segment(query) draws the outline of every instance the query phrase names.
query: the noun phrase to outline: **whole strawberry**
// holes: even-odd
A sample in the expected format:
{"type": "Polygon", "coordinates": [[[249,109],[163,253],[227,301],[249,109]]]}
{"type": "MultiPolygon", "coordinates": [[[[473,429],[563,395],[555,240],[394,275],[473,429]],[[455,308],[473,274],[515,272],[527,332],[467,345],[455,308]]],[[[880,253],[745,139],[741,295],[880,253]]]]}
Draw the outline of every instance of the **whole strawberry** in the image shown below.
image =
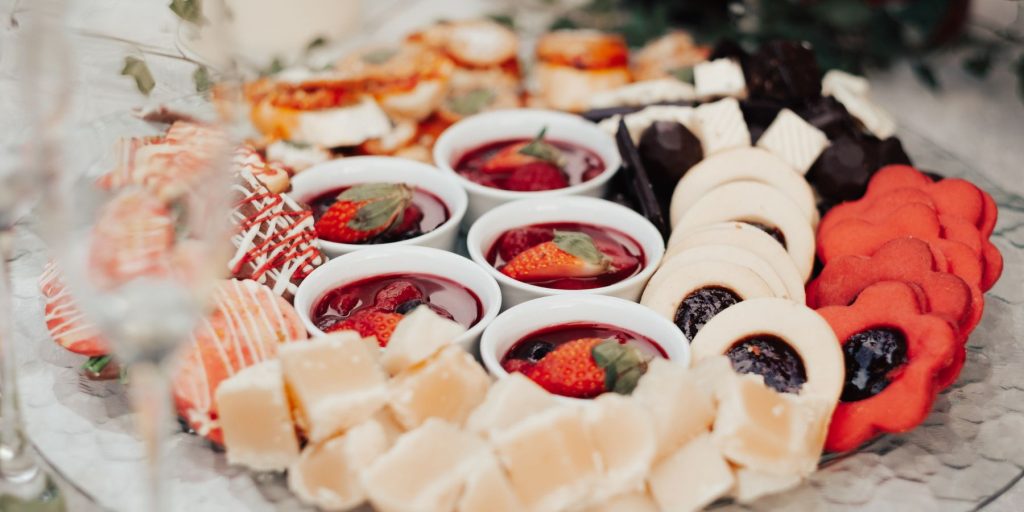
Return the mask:
{"type": "Polygon", "coordinates": [[[581,338],[561,344],[533,365],[524,367],[523,373],[551,393],[574,398],[592,398],[609,391],[624,394],[630,394],[645,371],[647,362],[636,348],[612,339],[590,338],[581,338]]]}
{"type": "Polygon", "coordinates": [[[337,197],[337,201],[316,221],[315,228],[319,238],[337,243],[359,243],[364,242],[385,232],[396,222],[412,201],[412,190],[406,184],[384,183],[368,183],[354,186],[345,190],[337,197]]]}
{"type": "Polygon", "coordinates": [[[552,241],[539,244],[519,253],[502,267],[499,271],[514,279],[527,282],[572,277],[592,277],[604,274],[612,269],[610,258],[601,251],[590,236],[581,232],[556,230],[552,241]]]}

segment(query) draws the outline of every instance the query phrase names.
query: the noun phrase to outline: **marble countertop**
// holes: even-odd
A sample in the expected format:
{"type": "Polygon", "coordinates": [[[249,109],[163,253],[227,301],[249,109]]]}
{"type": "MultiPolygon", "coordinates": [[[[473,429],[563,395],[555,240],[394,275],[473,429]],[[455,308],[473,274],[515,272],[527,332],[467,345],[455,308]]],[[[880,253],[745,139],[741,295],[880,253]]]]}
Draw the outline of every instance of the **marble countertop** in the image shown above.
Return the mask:
{"type": "MultiPolygon", "coordinates": [[[[76,63],[69,123],[77,125],[144,104],[156,104],[194,93],[192,75],[195,65],[182,59],[177,43],[178,22],[162,0],[69,0],[68,37],[74,50],[76,63]],[[130,79],[119,75],[125,55],[144,56],[158,83],[148,98],[141,96],[130,79]]],[[[1015,80],[1006,65],[998,66],[990,79],[981,82],[963,72],[955,55],[938,58],[937,72],[945,88],[939,93],[930,92],[917,82],[908,66],[900,65],[889,71],[871,75],[873,96],[897,118],[901,132],[931,143],[930,151],[946,160],[964,163],[981,172],[995,186],[1016,195],[1024,195],[1024,102],[1017,96],[1015,80]]],[[[365,35],[371,39],[389,39],[436,18],[462,16],[502,10],[503,2],[496,0],[365,0],[367,20],[365,35]]],[[[16,44],[24,37],[23,22],[31,13],[31,0],[0,0],[0,108],[5,120],[0,127],[4,142],[15,138],[22,117],[17,98],[19,73],[16,44]]],[[[31,300],[41,258],[38,244],[26,233],[14,264],[16,299],[31,300]]],[[[975,1],[976,20],[1015,20],[1016,4],[1006,0],[975,1]]],[[[1003,512],[1024,510],[1024,486],[1016,485],[984,509],[1003,512]]],[[[71,507],[75,511],[99,510],[77,490],[63,481],[71,507]]],[[[38,332],[40,326],[22,326],[28,334],[38,332]]],[[[1024,19],[1016,19],[1016,27],[1024,26],[1024,19]]]]}

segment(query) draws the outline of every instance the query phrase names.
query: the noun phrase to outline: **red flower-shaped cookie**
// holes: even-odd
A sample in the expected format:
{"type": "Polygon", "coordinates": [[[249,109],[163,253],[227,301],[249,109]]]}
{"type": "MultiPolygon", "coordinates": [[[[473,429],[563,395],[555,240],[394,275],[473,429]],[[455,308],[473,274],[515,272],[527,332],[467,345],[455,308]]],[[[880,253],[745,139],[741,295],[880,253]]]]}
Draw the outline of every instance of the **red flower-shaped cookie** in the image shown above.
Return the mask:
{"type": "Polygon", "coordinates": [[[986,238],[991,236],[997,220],[997,210],[995,202],[990,195],[975,185],[965,180],[957,178],[946,178],[936,181],[912,167],[904,165],[890,165],[880,169],[872,178],[868,185],[865,198],[873,198],[899,189],[910,188],[916,189],[928,195],[939,213],[953,215],[971,222],[986,238]]]}
{"type": "Polygon", "coordinates": [[[807,304],[813,308],[836,305],[849,305],[868,286],[881,281],[902,281],[919,286],[927,299],[928,312],[941,316],[959,326],[962,339],[966,339],[967,335],[980,318],[983,307],[983,300],[979,292],[972,293],[972,288],[962,279],[944,270],[945,262],[940,260],[926,242],[911,238],[899,238],[887,243],[871,256],[845,256],[828,263],[817,278],[807,286],[807,304]]]}
{"type": "Polygon", "coordinates": [[[818,313],[830,324],[844,347],[846,370],[843,395],[833,414],[825,446],[826,450],[836,452],[851,451],[880,432],[905,432],[919,425],[926,417],[940,388],[934,377],[949,367],[956,353],[964,350],[952,326],[942,318],[924,313],[917,293],[910,284],[890,281],[876,284],[866,288],[851,306],[832,306],[819,309],[818,313]]]}

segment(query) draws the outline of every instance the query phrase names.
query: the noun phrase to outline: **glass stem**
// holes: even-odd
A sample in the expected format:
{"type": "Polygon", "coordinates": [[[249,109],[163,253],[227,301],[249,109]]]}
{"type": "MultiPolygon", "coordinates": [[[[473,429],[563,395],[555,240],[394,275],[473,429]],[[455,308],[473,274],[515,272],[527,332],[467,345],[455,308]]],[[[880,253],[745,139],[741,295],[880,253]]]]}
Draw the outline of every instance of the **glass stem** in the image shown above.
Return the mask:
{"type": "Polygon", "coordinates": [[[1,226],[0,231],[0,480],[15,482],[23,482],[31,480],[39,471],[36,458],[29,451],[20,408],[16,372],[17,367],[11,298],[11,282],[9,262],[12,252],[13,230],[12,226],[1,226]]]}
{"type": "Polygon", "coordinates": [[[169,380],[163,368],[156,364],[147,362],[141,362],[131,366],[129,373],[129,385],[134,408],[137,414],[136,426],[144,445],[147,467],[147,493],[149,501],[145,510],[153,512],[163,512],[169,509],[164,485],[164,459],[163,455],[164,441],[169,434],[168,425],[170,402],[169,380]]]}

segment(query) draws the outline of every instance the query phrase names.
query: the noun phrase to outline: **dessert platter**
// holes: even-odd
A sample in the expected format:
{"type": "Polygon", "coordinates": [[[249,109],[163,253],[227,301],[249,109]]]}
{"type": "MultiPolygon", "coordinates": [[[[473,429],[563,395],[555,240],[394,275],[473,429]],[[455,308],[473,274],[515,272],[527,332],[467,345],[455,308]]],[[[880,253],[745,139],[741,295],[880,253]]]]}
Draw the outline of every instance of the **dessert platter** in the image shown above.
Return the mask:
{"type": "MultiPolygon", "coordinates": [[[[963,511],[983,505],[1021,478],[1024,453],[1005,442],[1024,427],[1020,294],[1024,250],[1012,227],[1024,221],[1024,199],[1004,193],[929,142],[897,131],[893,119],[872,100],[866,79],[838,71],[821,72],[806,44],[777,40],[750,53],[727,41],[707,48],[678,31],[631,50],[619,36],[581,29],[543,34],[527,67],[516,33],[490,20],[435,23],[394,42],[352,51],[327,70],[292,69],[245,86],[254,132],[232,159],[232,255],[214,294],[212,309],[183,348],[173,372],[172,395],[182,430],[171,445],[171,491],[178,509],[448,511],[677,511],[722,508],[896,508],[963,511]]],[[[133,475],[142,454],[133,437],[124,383],[106,340],[81,312],[52,262],[37,283],[46,324],[33,327],[39,356],[22,375],[29,427],[43,455],[104,508],[133,511],[142,505],[133,475]]],[[[94,236],[96,273],[145,275],[148,263],[189,248],[169,230],[190,170],[209,163],[211,143],[224,136],[195,117],[134,115],[94,128],[106,158],[94,164],[95,184],[116,194],[94,236]]],[[[194,105],[209,108],[219,100],[216,89],[194,105]]]]}

